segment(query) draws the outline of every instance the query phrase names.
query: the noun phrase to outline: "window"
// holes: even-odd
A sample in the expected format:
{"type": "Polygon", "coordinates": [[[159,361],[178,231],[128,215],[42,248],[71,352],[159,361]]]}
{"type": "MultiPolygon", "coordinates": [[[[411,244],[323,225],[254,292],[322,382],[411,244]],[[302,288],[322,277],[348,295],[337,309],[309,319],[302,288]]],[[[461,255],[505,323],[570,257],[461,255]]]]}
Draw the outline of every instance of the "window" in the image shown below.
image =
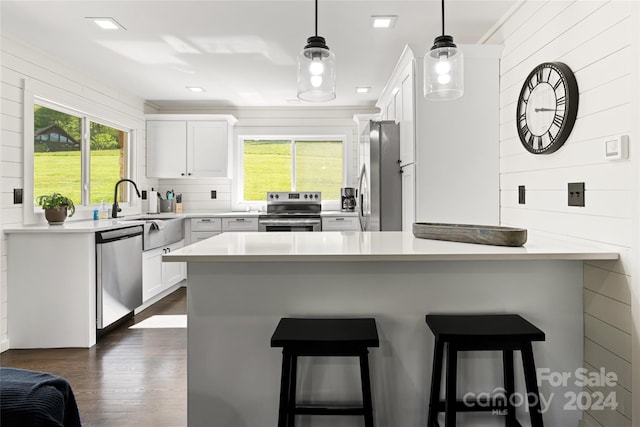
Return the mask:
{"type": "MultiPolygon", "coordinates": [[[[98,204],[101,200],[112,201],[114,184],[120,179],[128,177],[128,155],[129,132],[103,124],[79,113],[42,105],[34,104],[34,198],[46,193],[59,192],[72,199],[78,205],[98,204]],[[83,139],[83,129],[88,129],[87,137],[83,139]]],[[[120,202],[128,202],[128,187],[123,186],[120,195],[120,202]]]]}
{"type": "Polygon", "coordinates": [[[343,141],[338,138],[326,140],[299,138],[260,139],[243,139],[243,175],[244,187],[240,193],[244,202],[262,202],[266,200],[266,192],[271,191],[321,191],[323,200],[340,200],[340,189],[343,183],[343,141]]]}

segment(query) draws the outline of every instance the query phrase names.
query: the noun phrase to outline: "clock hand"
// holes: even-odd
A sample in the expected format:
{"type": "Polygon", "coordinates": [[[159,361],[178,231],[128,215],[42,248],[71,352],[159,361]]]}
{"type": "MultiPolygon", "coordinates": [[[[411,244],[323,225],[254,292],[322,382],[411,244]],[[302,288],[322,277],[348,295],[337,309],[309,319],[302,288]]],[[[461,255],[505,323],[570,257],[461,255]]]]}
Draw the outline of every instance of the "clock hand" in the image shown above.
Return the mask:
{"type": "Polygon", "coordinates": [[[556,111],[556,109],[542,108],[535,108],[534,111],[537,112],[554,111],[556,111]]]}

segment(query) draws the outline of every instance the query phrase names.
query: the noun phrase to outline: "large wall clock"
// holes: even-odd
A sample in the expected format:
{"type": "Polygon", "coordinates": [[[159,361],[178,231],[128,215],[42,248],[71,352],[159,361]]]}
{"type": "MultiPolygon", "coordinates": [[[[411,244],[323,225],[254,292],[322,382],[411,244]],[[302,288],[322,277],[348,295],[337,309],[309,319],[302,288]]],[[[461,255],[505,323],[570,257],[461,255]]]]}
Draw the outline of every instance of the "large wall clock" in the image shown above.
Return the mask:
{"type": "Polygon", "coordinates": [[[572,130],[576,119],[578,108],[578,86],[574,74],[566,64],[558,62],[547,62],[536,66],[527,77],[520,92],[517,107],[517,127],[519,138],[525,149],[534,154],[548,154],[556,151],[562,146],[569,136],[572,130]]]}

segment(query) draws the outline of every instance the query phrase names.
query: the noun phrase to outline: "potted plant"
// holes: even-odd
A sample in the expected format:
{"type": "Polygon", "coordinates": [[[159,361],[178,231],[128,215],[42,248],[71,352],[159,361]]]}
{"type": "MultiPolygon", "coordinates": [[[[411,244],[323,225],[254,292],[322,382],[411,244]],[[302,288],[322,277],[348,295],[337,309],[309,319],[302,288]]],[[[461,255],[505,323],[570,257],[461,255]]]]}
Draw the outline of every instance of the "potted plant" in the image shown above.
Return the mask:
{"type": "Polygon", "coordinates": [[[59,193],[55,193],[37,196],[36,203],[43,208],[45,213],[45,217],[50,225],[53,224],[62,224],[65,220],[67,216],[71,217],[75,212],[75,205],[71,199],[59,193]]]}

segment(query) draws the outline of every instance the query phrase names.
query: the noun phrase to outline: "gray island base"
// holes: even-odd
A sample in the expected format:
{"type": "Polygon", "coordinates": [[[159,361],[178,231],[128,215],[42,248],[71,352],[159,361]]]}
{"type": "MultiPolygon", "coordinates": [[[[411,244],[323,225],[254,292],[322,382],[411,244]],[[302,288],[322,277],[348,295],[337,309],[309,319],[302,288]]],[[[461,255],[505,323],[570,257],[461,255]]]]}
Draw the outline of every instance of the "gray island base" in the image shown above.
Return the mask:
{"type": "MultiPolygon", "coordinates": [[[[567,407],[571,395],[582,391],[573,380],[573,373],[583,365],[583,260],[618,259],[618,253],[541,238],[530,238],[525,247],[511,248],[417,239],[409,232],[339,232],[331,233],[225,233],[164,256],[165,261],[188,261],[188,426],[257,427],[277,425],[281,361],[280,349],[270,347],[270,338],[281,316],[321,317],[376,317],[381,346],[370,351],[375,423],[379,427],[412,427],[426,424],[433,346],[433,338],[425,323],[426,313],[518,313],[546,332],[546,341],[533,343],[536,367],[552,373],[571,373],[572,379],[559,386],[543,380],[540,385],[546,426],[577,426],[582,412],[567,407]]],[[[360,400],[358,366],[349,358],[303,358],[298,374],[298,395],[310,402],[360,400]]],[[[502,385],[501,355],[493,352],[463,353],[459,361],[459,398],[467,393],[495,395],[502,385]]],[[[298,416],[300,426],[360,426],[361,420],[351,417],[298,416]]],[[[460,414],[458,420],[478,427],[502,423],[490,414],[460,414]]],[[[517,416],[523,425],[529,425],[526,404],[520,403],[517,416]]],[[[516,379],[516,391],[524,398],[524,383],[519,365],[516,379]]],[[[520,364],[520,355],[516,353],[516,366],[520,364]]]]}

